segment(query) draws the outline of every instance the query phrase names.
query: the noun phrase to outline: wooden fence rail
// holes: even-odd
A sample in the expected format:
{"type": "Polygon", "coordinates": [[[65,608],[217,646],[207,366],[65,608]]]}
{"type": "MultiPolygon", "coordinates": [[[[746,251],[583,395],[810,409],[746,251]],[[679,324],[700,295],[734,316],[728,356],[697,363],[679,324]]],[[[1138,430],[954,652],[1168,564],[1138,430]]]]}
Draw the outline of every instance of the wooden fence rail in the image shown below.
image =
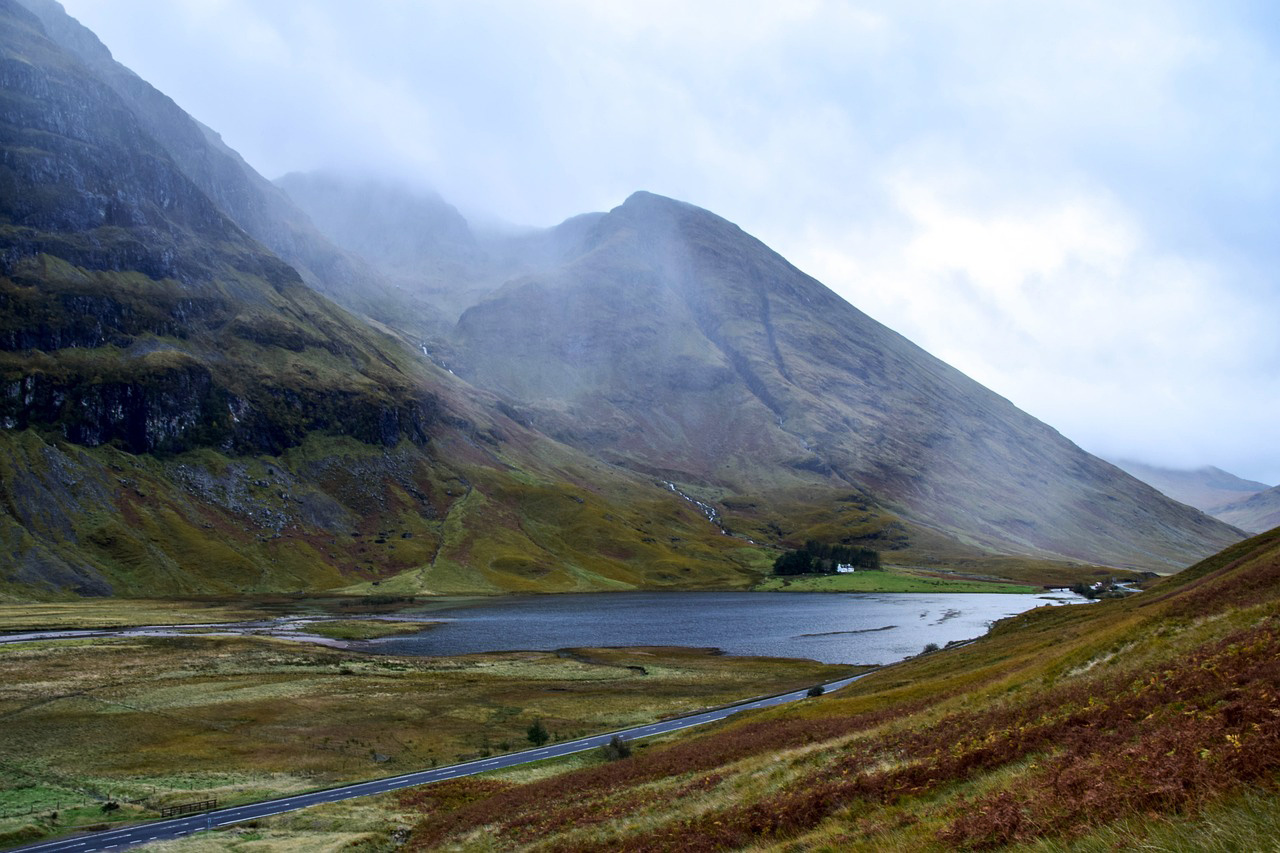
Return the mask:
{"type": "Polygon", "coordinates": [[[161,817],[165,818],[197,812],[212,810],[217,808],[218,802],[216,798],[195,802],[163,807],[160,810],[161,817]]]}

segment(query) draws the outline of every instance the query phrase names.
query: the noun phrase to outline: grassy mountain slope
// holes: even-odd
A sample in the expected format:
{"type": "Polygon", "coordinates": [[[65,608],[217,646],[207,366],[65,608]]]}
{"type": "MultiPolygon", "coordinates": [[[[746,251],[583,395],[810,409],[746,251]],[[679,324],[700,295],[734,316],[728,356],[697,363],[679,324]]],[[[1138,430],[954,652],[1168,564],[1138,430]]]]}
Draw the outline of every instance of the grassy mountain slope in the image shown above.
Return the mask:
{"type": "Polygon", "coordinates": [[[224,215],[154,138],[128,102],[77,57],[45,37],[41,22],[12,0],[0,0],[0,445],[0,540],[6,544],[0,590],[9,594],[254,592],[325,588],[392,578],[405,590],[595,589],[669,584],[742,586],[755,579],[762,555],[711,526],[691,505],[645,478],[617,471],[545,439],[505,415],[497,400],[469,388],[402,345],[398,339],[339,308],[305,285],[298,274],[224,215]]]}
{"type": "Polygon", "coordinates": [[[594,454],[671,480],[693,484],[724,503],[731,519],[733,503],[777,506],[776,494],[814,494],[808,505],[832,506],[837,494],[856,493],[887,510],[973,548],[1155,568],[1174,568],[1239,538],[1240,532],[1177,503],[1075,446],[1051,429],[863,314],[729,222],[694,206],[639,192],[620,207],[575,229],[576,246],[564,259],[512,281],[461,315],[452,362],[461,376],[514,401],[538,428],[594,454]]]}
{"type": "Polygon", "coordinates": [[[406,794],[401,803],[422,813],[409,849],[666,850],[851,850],[988,849],[1021,843],[1040,850],[1135,849],[1147,841],[1169,845],[1152,849],[1266,849],[1272,843],[1280,766],[1280,531],[1244,541],[1133,597],[1086,606],[1043,608],[1000,623],[987,637],[967,646],[926,654],[868,677],[838,694],[734,722],[712,733],[641,749],[628,759],[521,784],[499,780],[447,783],[406,794]]]}
{"type": "Polygon", "coordinates": [[[45,597],[58,593],[131,595],[254,594],[344,589],[397,594],[551,591],[750,585],[768,564],[760,552],[721,535],[693,509],[646,482],[599,470],[570,453],[543,469],[524,452],[510,447],[477,449],[465,435],[437,435],[425,447],[406,441],[389,448],[316,432],[280,455],[230,454],[209,447],[168,455],[134,454],[109,446],[86,448],[31,430],[0,434],[0,541],[7,556],[0,579],[0,597],[45,597]],[[521,470],[505,465],[504,458],[518,458],[521,470]]]}

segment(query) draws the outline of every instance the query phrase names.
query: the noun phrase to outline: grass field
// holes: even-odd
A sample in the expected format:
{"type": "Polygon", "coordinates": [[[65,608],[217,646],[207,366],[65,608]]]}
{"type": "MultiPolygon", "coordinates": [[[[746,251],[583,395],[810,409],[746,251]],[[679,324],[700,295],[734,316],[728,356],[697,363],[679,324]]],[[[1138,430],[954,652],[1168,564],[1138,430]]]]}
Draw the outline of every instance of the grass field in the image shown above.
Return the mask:
{"type": "Polygon", "coordinates": [[[829,575],[806,575],[783,577],[771,576],[754,587],[755,591],[820,592],[944,593],[1033,593],[1039,591],[1038,587],[990,581],[945,577],[890,567],[879,571],[859,571],[850,573],[829,575]]]}
{"type": "Polygon", "coordinates": [[[365,640],[402,635],[417,634],[429,628],[434,623],[417,621],[409,622],[403,621],[339,619],[307,623],[304,632],[336,640],[365,640]]]}
{"type": "MultiPolygon", "coordinates": [[[[0,647],[0,847],[102,821],[154,816],[156,807],[213,797],[230,804],[432,766],[527,747],[526,730],[539,719],[556,739],[568,739],[836,677],[850,668],[799,661],[721,656],[705,650],[664,648],[584,649],[568,653],[507,653],[438,658],[374,656],[260,638],[124,638],[24,643],[0,647]],[[123,808],[105,815],[99,806],[111,798],[123,808]]],[[[139,624],[178,612],[116,605],[73,617],[74,623],[139,624]]],[[[351,620],[342,628],[367,633],[373,620],[351,620]]]]}
{"type": "Polygon", "coordinates": [[[159,624],[184,624],[235,621],[262,617],[262,612],[252,603],[178,601],[102,598],[60,602],[0,603],[0,631],[24,631],[70,629],[102,629],[159,624]]]}

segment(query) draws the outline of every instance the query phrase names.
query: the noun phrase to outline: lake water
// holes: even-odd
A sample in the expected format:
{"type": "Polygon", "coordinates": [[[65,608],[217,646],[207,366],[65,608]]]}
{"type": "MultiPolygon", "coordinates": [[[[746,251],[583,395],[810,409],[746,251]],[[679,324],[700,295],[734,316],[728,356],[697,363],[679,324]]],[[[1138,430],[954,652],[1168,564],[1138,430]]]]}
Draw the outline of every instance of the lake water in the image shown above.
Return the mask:
{"type": "Polygon", "coordinates": [[[649,646],[716,647],[730,654],[809,658],[830,663],[884,665],[918,653],[929,643],[945,644],[982,636],[994,621],[1042,605],[1084,601],[1067,592],[1026,595],[994,594],[821,594],[737,592],[638,592],[504,597],[494,601],[437,610],[422,615],[441,623],[423,633],[374,641],[371,649],[388,654],[446,655],[515,650],[551,650],[576,647],[649,646]]]}

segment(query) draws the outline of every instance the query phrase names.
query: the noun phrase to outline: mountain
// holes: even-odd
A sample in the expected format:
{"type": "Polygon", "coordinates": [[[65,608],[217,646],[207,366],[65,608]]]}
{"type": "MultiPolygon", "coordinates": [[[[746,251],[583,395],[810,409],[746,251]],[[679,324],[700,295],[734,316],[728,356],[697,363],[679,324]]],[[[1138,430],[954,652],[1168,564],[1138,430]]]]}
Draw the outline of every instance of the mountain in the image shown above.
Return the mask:
{"type": "Polygon", "coordinates": [[[397,289],[368,264],[330,242],[284,192],[256,172],[212,130],[191,117],[169,98],[117,61],[94,34],[69,15],[56,0],[18,0],[41,21],[46,36],[78,60],[121,99],[143,131],[166,152],[177,169],[213,202],[224,215],[294,268],[308,285],[361,313],[385,319],[409,304],[418,327],[431,328],[437,321],[435,307],[397,289]]]}
{"type": "Polygon", "coordinates": [[[372,587],[401,592],[548,590],[749,584],[764,556],[710,524],[698,508],[648,479],[601,464],[512,420],[501,401],[467,386],[377,326],[340,308],[306,284],[297,271],[239,226],[150,131],[161,120],[118,92],[119,80],[47,37],[43,22],[13,0],[0,0],[0,426],[0,595],[250,593],[372,587]]]}
{"type": "Polygon", "coordinates": [[[1280,487],[1274,487],[1254,494],[1237,502],[1223,505],[1216,508],[1213,513],[1218,518],[1247,531],[1256,532],[1268,531],[1280,525],[1280,487]]]}
{"type": "Polygon", "coordinates": [[[486,255],[467,221],[435,192],[410,193],[371,179],[346,178],[324,173],[290,173],[276,182],[329,240],[348,249],[405,295],[419,295],[452,319],[473,301],[472,289],[479,286],[486,255]]]}
{"type": "Polygon", "coordinates": [[[749,584],[772,559],[768,547],[816,538],[894,550],[899,561],[981,561],[997,554],[1169,570],[1240,534],[1163,498],[859,312],[729,222],[692,206],[640,192],[614,211],[578,216],[553,229],[497,234],[474,230],[438,195],[402,193],[368,182],[292,176],[273,186],[165,96],[116,63],[99,41],[49,0],[5,0],[0,250],[4,310],[0,357],[6,449],[0,526],[15,558],[8,577],[14,588],[144,592],[334,588],[361,582],[402,591],[501,591],[749,584]]]}
{"type": "Polygon", "coordinates": [[[327,231],[334,241],[390,274],[388,262],[374,259],[397,241],[415,246],[412,265],[433,270],[432,246],[445,245],[445,262],[469,264],[458,285],[426,285],[449,317],[461,312],[453,332],[428,337],[430,357],[515,405],[518,418],[599,458],[678,484],[686,493],[714,504],[729,527],[754,539],[795,543],[815,537],[904,550],[903,559],[972,557],[993,551],[1166,569],[1184,564],[1241,534],[1172,504],[873,321],[734,226],[702,209],[641,192],[612,212],[578,216],[555,228],[513,236],[465,234],[453,210],[440,199],[321,175],[293,176],[280,181],[312,217],[323,222],[336,210],[419,210],[404,218],[374,214],[371,237],[355,221],[327,231]]]}
{"type": "Polygon", "coordinates": [[[1217,510],[1230,504],[1235,504],[1269,488],[1266,484],[1244,479],[1212,466],[1192,470],[1163,468],[1129,460],[1118,460],[1113,463],[1135,477],[1151,485],[1169,497],[1213,515],[1217,516],[1217,510]]]}
{"type": "Polygon", "coordinates": [[[695,206],[641,192],[606,214],[568,222],[546,238],[569,247],[559,258],[514,279],[462,313],[452,338],[451,364],[460,376],[513,402],[534,427],[594,455],[679,484],[722,505],[730,527],[777,539],[778,522],[760,507],[802,504],[829,507],[821,537],[857,542],[865,514],[838,501],[872,504],[959,543],[979,549],[1164,569],[1179,567],[1240,537],[1239,531],[1175,502],[1079,448],[1048,427],[870,318],[731,223],[695,206]]]}

